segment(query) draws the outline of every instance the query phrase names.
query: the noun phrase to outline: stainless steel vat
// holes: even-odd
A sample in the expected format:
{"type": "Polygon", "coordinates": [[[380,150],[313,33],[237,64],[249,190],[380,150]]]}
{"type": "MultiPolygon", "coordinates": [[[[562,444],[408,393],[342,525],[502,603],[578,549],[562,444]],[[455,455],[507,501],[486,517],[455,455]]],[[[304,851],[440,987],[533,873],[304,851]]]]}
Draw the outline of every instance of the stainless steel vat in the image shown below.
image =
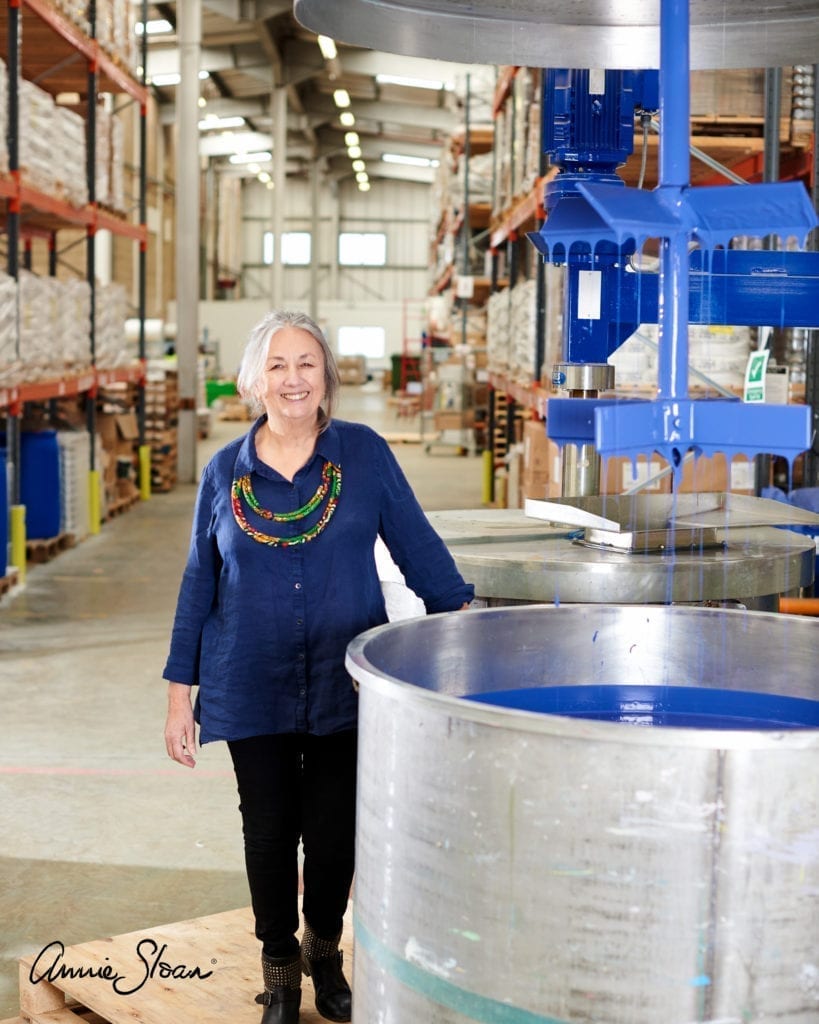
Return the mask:
{"type": "Polygon", "coordinates": [[[743,694],[804,700],[816,723],[819,621],[761,613],[678,607],[579,605],[498,608],[404,621],[364,633],[348,647],[348,669],[360,685],[360,761],[355,919],[354,1017],[355,1024],[483,1021],[504,1024],[815,1024],[819,1018],[819,729],[736,729],[655,728],[512,710],[463,699],[493,691],[552,685],[662,687],[723,691],[726,708],[743,694]]]}

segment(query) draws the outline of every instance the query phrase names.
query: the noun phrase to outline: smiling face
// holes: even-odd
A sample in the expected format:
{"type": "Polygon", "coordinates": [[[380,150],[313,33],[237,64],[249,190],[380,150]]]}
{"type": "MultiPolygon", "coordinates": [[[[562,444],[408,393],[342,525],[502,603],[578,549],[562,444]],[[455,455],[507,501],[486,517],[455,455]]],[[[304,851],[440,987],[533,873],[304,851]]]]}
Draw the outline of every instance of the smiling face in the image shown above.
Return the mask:
{"type": "Polygon", "coordinates": [[[272,425],[288,426],[316,422],[320,406],[325,394],[325,370],[323,353],[320,345],[308,332],[299,328],[285,327],[276,332],[271,339],[260,385],[259,397],[272,425]]]}

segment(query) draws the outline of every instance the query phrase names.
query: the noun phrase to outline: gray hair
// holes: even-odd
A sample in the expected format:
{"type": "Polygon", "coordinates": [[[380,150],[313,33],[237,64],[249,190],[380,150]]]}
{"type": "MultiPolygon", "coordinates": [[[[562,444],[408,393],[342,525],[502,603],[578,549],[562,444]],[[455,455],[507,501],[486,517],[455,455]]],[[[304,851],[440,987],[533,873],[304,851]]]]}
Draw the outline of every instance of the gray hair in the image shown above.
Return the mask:
{"type": "Polygon", "coordinates": [[[303,313],[279,310],[270,311],[252,330],[247,342],[237,377],[237,391],[250,404],[252,412],[257,415],[264,409],[259,397],[260,385],[264,373],[270,342],[274,335],[284,328],[293,328],[306,331],[319,343],[323,354],[325,393],[319,413],[319,428],[322,432],[329,424],[335,409],[340,385],[340,378],[334,355],[321,329],[310,317],[303,313]]]}

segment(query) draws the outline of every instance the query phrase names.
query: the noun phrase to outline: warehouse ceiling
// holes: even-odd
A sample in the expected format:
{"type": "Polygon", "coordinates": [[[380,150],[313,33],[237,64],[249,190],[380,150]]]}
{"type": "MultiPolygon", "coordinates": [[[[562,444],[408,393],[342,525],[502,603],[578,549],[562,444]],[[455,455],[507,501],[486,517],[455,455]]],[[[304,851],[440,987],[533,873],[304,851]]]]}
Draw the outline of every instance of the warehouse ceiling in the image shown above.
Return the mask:
{"type": "MultiPolygon", "coordinates": [[[[369,179],[388,178],[432,182],[436,170],[424,162],[438,160],[448,139],[464,121],[463,105],[452,85],[469,68],[465,66],[420,58],[406,58],[338,42],[336,56],[323,56],[316,34],[300,26],[293,16],[292,0],[203,0],[200,71],[204,105],[202,118],[243,118],[245,122],[226,131],[218,128],[200,131],[200,152],[237,173],[248,173],[245,166],[229,164],[229,156],[237,151],[264,152],[272,151],[272,90],[284,86],[288,100],[287,173],[306,176],[316,160],[327,178],[335,180],[356,175],[345,134],[351,130],[359,134],[361,154],[369,179]],[[419,81],[442,83],[436,89],[382,81],[383,75],[402,76],[419,81]],[[351,100],[347,108],[339,107],[333,95],[341,88],[351,100]],[[343,124],[342,113],[355,117],[353,126],[343,124]],[[394,157],[385,163],[383,154],[394,157]]],[[[147,79],[160,105],[162,119],[169,123],[174,119],[176,87],[163,83],[179,69],[176,3],[149,4],[148,20],[166,20],[170,31],[148,35],[147,79]]]]}

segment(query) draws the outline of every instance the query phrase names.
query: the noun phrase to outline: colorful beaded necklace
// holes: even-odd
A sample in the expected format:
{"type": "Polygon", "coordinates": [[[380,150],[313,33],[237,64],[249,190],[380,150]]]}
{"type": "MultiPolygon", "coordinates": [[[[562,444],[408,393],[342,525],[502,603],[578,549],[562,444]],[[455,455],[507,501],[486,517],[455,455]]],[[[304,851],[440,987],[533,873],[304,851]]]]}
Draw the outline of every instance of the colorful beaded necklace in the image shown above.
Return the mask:
{"type": "Polygon", "coordinates": [[[241,529],[256,541],[271,546],[289,547],[311,541],[325,529],[337,506],[342,480],[341,468],[327,460],[322,470],[322,482],[307,503],[295,511],[283,513],[275,513],[261,506],[252,489],[251,475],[247,474],[233,481],[231,491],[231,502],[234,518],[241,529]],[[261,517],[276,522],[293,522],[303,519],[317,509],[329,492],[328,501],[318,521],[304,532],[291,537],[281,537],[261,532],[250,525],[244,513],[241,501],[243,496],[251,510],[261,517]]]}

